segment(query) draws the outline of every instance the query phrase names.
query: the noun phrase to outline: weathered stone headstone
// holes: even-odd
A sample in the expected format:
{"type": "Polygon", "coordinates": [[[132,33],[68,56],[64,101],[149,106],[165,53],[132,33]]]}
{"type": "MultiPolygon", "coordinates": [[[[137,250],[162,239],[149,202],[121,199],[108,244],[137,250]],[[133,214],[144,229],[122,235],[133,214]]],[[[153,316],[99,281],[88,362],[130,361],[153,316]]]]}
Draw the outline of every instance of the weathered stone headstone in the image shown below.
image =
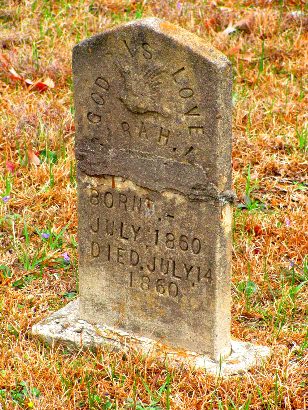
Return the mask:
{"type": "Polygon", "coordinates": [[[76,156],[78,163],[79,259],[80,312],[82,318],[88,321],[101,323],[164,342],[173,346],[209,355],[216,359],[230,354],[230,296],[231,212],[230,205],[231,171],[231,67],[226,57],[187,32],[157,19],[147,19],[122,26],[86,40],[75,47],[73,57],[77,133],[76,138],[76,156]]]}
{"type": "Polygon", "coordinates": [[[124,25],[84,41],[74,48],[73,61],[76,116],[76,155],[78,167],[79,259],[79,281],[80,297],[34,326],[32,332],[51,344],[58,341],[85,346],[107,343],[122,348],[127,344],[146,351],[153,349],[159,353],[162,349],[177,358],[193,358],[194,364],[214,373],[231,374],[245,370],[269,355],[269,348],[230,340],[231,206],[231,65],[223,55],[184,30],[157,19],[151,18],[124,25]]]}

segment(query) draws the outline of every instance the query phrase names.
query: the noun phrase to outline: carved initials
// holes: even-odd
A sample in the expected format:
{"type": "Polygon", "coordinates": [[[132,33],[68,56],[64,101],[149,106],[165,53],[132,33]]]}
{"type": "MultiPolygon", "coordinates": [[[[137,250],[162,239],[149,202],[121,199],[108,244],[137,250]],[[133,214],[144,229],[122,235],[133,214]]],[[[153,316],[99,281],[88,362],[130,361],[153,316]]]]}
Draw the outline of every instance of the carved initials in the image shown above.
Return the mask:
{"type": "Polygon", "coordinates": [[[185,67],[183,67],[181,68],[172,74],[172,78],[173,77],[175,82],[178,83],[177,77],[181,72],[185,71],[185,67]]]}
{"type": "MultiPolygon", "coordinates": [[[[142,43],[140,47],[142,48],[143,52],[143,57],[148,60],[152,58],[152,53],[150,45],[148,43],[144,42],[145,43],[142,43]]],[[[136,56],[138,49],[135,45],[132,47],[129,46],[126,40],[123,40],[124,43],[131,57],[133,58],[136,56]]]]}
{"type": "Polygon", "coordinates": [[[199,108],[197,105],[193,107],[186,112],[185,111],[185,115],[190,116],[200,116],[199,108]]]}

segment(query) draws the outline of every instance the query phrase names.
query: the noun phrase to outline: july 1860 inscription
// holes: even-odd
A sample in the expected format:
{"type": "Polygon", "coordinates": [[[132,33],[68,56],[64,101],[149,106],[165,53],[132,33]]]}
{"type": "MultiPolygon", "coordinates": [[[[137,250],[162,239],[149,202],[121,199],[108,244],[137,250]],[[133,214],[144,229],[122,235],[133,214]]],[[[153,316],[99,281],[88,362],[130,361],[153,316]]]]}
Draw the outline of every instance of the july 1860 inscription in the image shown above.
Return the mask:
{"type": "Polygon", "coordinates": [[[104,324],[157,340],[169,345],[209,355],[216,360],[231,353],[230,326],[231,186],[231,67],[226,57],[186,31],[157,19],[151,18],[124,25],[84,41],[74,48],[73,63],[77,133],[76,138],[76,155],[78,163],[79,261],[80,317],[92,323],[104,324]]]}

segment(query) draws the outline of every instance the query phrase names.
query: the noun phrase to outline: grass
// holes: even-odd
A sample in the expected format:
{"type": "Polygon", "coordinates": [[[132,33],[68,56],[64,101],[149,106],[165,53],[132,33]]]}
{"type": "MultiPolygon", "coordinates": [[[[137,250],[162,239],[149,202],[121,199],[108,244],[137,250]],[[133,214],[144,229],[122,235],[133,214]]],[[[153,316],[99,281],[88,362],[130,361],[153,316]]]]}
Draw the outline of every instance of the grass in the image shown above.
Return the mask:
{"type": "Polygon", "coordinates": [[[0,4],[0,153],[1,157],[0,192],[0,409],[7,409],[174,409],[184,410],[219,409],[303,409],[308,407],[308,391],[307,368],[308,362],[307,301],[308,267],[307,247],[307,139],[305,83],[305,64],[307,21],[302,1],[185,1],[98,1],[36,0],[27,2],[8,0],[0,4]],[[76,296],[78,288],[76,239],[76,185],[73,149],[74,139],[71,69],[71,49],[80,40],[121,22],[152,15],[165,18],[205,38],[229,57],[234,66],[234,121],[233,178],[238,200],[234,213],[233,238],[233,282],[232,333],[235,338],[271,346],[274,354],[267,363],[243,376],[216,379],[182,365],[173,369],[166,361],[132,352],[128,354],[113,353],[103,350],[71,353],[64,348],[47,347],[29,335],[32,325],[76,296]],[[51,79],[55,86],[39,93],[40,85],[28,86],[8,73],[10,67],[35,83],[51,79]],[[239,27],[228,35],[223,32],[230,24],[239,27]]]}

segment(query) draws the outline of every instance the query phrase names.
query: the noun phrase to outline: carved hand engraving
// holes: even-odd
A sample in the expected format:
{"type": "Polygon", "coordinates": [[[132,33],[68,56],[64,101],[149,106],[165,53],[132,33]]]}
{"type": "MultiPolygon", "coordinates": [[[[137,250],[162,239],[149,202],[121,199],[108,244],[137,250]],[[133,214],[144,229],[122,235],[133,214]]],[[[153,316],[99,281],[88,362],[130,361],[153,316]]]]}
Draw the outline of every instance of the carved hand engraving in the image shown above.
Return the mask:
{"type": "Polygon", "coordinates": [[[116,63],[124,80],[125,86],[120,99],[129,111],[136,114],[155,113],[167,117],[170,115],[170,110],[164,105],[162,92],[163,80],[165,71],[163,67],[146,65],[138,66],[129,66],[127,65],[123,66],[119,63],[116,63]]]}

